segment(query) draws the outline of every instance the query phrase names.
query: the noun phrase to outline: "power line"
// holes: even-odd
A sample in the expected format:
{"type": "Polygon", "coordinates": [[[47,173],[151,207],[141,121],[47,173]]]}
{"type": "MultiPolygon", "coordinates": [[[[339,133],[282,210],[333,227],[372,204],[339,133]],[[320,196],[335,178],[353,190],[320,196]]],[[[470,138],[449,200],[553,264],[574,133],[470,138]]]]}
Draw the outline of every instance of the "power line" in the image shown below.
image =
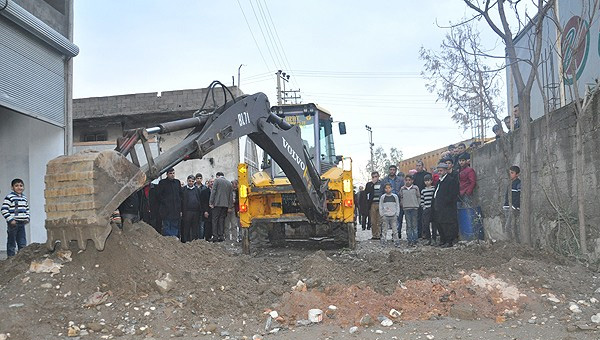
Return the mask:
{"type": "Polygon", "coordinates": [[[279,68],[278,67],[277,62],[276,62],[266,37],[264,31],[252,2],[252,0],[249,0],[253,13],[259,27],[262,36],[272,61],[275,69],[279,68]]]}
{"type": "Polygon", "coordinates": [[[283,58],[280,51],[279,50],[279,46],[276,44],[273,32],[272,33],[271,27],[268,22],[260,0],[256,0],[257,6],[263,22],[264,27],[265,26],[267,33],[267,35],[275,53],[277,59],[280,64],[277,66],[283,66],[287,67],[283,61],[283,58]]]}
{"type": "MultiPolygon", "coordinates": [[[[285,67],[291,70],[292,68],[287,57],[284,46],[283,45],[279,36],[278,31],[274,22],[271,15],[270,11],[266,2],[266,0],[263,0],[267,12],[271,23],[274,29],[277,40],[281,49],[282,50],[284,59],[286,63],[285,67]]],[[[297,88],[300,88],[299,84],[296,81],[294,77],[293,76],[292,80],[297,88]]]]}
{"type": "Polygon", "coordinates": [[[254,35],[250,25],[248,21],[244,11],[241,5],[239,0],[236,0],[241,11],[243,15],[245,21],[250,32],[254,42],[259,52],[262,59],[265,64],[267,71],[269,68],[269,67],[256,39],[254,35]]]}

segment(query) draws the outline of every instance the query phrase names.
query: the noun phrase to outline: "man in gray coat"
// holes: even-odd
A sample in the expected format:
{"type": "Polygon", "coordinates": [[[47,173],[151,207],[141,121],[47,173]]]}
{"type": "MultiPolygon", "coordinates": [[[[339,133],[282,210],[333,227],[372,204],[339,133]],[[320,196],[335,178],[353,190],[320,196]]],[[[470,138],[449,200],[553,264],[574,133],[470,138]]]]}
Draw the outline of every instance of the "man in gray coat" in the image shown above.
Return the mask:
{"type": "Polygon", "coordinates": [[[212,242],[224,242],[224,233],[225,221],[227,214],[233,207],[232,184],[224,176],[223,172],[217,172],[215,181],[214,182],[209,201],[209,205],[212,209],[212,217],[213,235],[212,242]]]}

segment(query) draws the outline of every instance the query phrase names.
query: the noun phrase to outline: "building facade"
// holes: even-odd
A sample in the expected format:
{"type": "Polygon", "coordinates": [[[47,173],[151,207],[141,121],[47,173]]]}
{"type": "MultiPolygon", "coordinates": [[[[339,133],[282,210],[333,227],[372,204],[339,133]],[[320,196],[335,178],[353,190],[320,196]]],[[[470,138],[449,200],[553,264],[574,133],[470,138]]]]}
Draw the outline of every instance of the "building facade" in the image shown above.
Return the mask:
{"type": "MultiPolygon", "coordinates": [[[[117,138],[122,137],[125,130],[137,128],[148,128],[164,122],[192,117],[193,113],[200,108],[206,97],[208,89],[196,89],[132,94],[102,97],[82,98],[74,100],[73,137],[75,151],[81,151],[87,149],[101,150],[106,149],[115,149],[117,138]]],[[[205,180],[215,176],[216,172],[222,171],[229,180],[237,176],[237,167],[240,160],[240,151],[239,140],[234,140],[208,154],[202,159],[183,161],[175,167],[176,177],[183,182],[189,174],[202,173],[205,180]]],[[[167,151],[183,140],[191,129],[155,136],[150,143],[154,156],[167,151]]],[[[223,105],[225,100],[222,91],[215,91],[215,104],[211,95],[205,107],[209,109],[223,105]]],[[[141,165],[145,164],[144,154],[138,142],[137,149],[141,165]]],[[[229,87],[235,97],[242,95],[241,91],[236,87],[229,87]]]]}
{"type": "MultiPolygon", "coordinates": [[[[11,191],[10,183],[13,178],[22,178],[25,183],[25,194],[29,197],[31,213],[31,222],[26,229],[28,242],[45,242],[44,180],[46,163],[51,159],[70,152],[71,148],[72,76],[72,58],[78,54],[79,50],[73,43],[73,0],[0,0],[0,160],[0,196],[4,196],[11,191]]],[[[6,233],[0,233],[0,249],[6,249],[6,233]]],[[[6,228],[5,222],[2,218],[1,227],[6,228]]]]}
{"type": "MultiPolygon", "coordinates": [[[[550,4],[552,6],[543,20],[542,27],[542,42],[541,59],[537,69],[541,86],[534,84],[531,94],[531,118],[536,119],[543,116],[545,102],[550,111],[555,110],[572,102],[576,99],[574,81],[576,81],[579,98],[583,98],[587,90],[595,85],[600,75],[600,22],[598,9],[590,8],[595,3],[583,0],[559,0],[550,4]]],[[[534,41],[535,26],[530,22],[514,39],[517,57],[525,61],[519,62],[519,67],[524,80],[528,77],[532,69],[528,61],[532,60],[534,41]]],[[[506,69],[507,83],[507,96],[508,112],[512,112],[512,108],[518,104],[518,94],[510,66],[506,69]]],[[[507,66],[511,63],[507,60],[507,66]]]]}

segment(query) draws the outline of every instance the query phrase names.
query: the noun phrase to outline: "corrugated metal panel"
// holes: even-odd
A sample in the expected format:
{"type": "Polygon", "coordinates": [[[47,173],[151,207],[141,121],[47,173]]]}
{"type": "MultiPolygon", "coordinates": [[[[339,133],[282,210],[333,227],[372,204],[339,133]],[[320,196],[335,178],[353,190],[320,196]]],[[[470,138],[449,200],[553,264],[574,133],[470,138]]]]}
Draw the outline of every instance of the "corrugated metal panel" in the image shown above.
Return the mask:
{"type": "Polygon", "coordinates": [[[16,111],[44,120],[61,127],[65,125],[65,95],[64,72],[64,57],[58,52],[35,37],[4,18],[0,17],[0,72],[0,104],[16,111]]]}
{"type": "Polygon", "coordinates": [[[6,0],[0,0],[0,16],[4,16],[51,46],[59,51],[67,57],[75,57],[79,52],[79,48],[66,38],[42,21],[18,5],[14,1],[6,0]]]}

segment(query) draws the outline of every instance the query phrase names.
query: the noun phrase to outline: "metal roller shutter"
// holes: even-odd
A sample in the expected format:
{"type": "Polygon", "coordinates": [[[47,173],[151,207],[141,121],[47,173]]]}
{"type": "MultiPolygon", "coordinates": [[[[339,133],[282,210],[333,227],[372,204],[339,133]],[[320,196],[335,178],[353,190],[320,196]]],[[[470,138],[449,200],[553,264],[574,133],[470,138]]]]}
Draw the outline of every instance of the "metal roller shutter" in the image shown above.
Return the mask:
{"type": "Polygon", "coordinates": [[[44,42],[5,18],[0,17],[0,105],[44,121],[63,127],[65,126],[65,95],[64,56],[44,42]]]}

